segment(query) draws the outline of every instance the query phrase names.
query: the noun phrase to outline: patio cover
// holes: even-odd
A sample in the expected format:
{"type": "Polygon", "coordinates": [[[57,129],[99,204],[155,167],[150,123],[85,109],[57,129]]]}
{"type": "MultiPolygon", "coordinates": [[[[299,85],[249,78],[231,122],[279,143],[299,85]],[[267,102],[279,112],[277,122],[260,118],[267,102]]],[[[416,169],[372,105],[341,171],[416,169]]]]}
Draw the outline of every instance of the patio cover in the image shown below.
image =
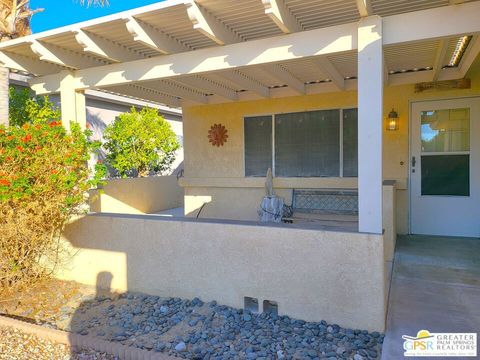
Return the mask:
{"type": "Polygon", "coordinates": [[[358,90],[358,160],[359,232],[382,234],[382,181],[383,87],[412,83],[463,78],[480,51],[480,1],[442,0],[405,1],[399,0],[169,0],[141,8],[17,39],[0,44],[0,65],[35,75],[29,83],[37,94],[61,93],[62,118],[86,124],[84,91],[90,89],[111,92],[177,107],[348,90],[358,90]]]}

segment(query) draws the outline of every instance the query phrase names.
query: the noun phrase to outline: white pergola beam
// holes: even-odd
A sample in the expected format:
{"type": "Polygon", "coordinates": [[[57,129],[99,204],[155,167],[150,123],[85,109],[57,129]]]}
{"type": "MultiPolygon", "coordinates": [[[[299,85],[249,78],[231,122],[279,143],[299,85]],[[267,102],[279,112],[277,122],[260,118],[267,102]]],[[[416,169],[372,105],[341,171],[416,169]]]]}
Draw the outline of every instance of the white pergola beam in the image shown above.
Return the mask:
{"type": "Polygon", "coordinates": [[[48,74],[57,73],[63,69],[56,65],[28,57],[4,51],[0,53],[0,62],[3,66],[8,68],[26,72],[39,76],[48,74]]]}
{"type": "Polygon", "coordinates": [[[194,29],[198,31],[220,45],[230,44],[242,41],[240,37],[232,31],[216,18],[203,7],[193,0],[186,0],[185,3],[187,10],[188,16],[192,23],[194,29]]]}
{"type": "Polygon", "coordinates": [[[439,45],[436,54],[432,72],[430,81],[437,81],[442,70],[443,64],[444,64],[445,58],[448,48],[448,41],[445,39],[443,39],[439,41],[439,45]]]}
{"type": "Polygon", "coordinates": [[[363,17],[359,22],[358,33],[359,44],[358,49],[358,184],[359,206],[359,231],[366,233],[383,234],[382,208],[383,206],[382,171],[383,102],[383,83],[384,79],[383,62],[382,29],[382,19],[378,16],[363,17]]]}
{"type": "MultiPolygon", "coordinates": [[[[432,82],[432,74],[433,70],[429,71],[422,71],[402,73],[390,74],[389,77],[388,85],[391,86],[411,84],[422,82],[432,82]]],[[[444,68],[440,73],[436,81],[451,80],[460,79],[464,77],[460,72],[458,68],[444,68]]]]}
{"type": "Polygon", "coordinates": [[[449,4],[451,5],[455,5],[464,3],[464,0],[449,0],[449,4]]]}
{"type": "Polygon", "coordinates": [[[146,88],[141,86],[133,85],[124,85],[120,86],[114,86],[103,89],[115,93],[149,101],[157,103],[165,104],[169,106],[176,107],[181,107],[181,100],[173,96],[168,95],[157,91],[153,89],[146,88]]]}
{"type": "Polygon", "coordinates": [[[222,97],[229,100],[234,101],[238,100],[238,95],[236,91],[223,85],[204,77],[198,76],[192,77],[183,77],[177,80],[186,85],[207,93],[212,93],[222,97]]]}
{"type": "Polygon", "coordinates": [[[75,30],[75,40],[83,47],[83,51],[105,59],[116,62],[126,62],[141,59],[143,57],[133,52],[126,48],[111,41],[105,39],[97,35],[81,30],[75,30]]]}
{"type": "MultiPolygon", "coordinates": [[[[160,57],[138,60],[126,63],[106,65],[91,69],[83,69],[76,72],[77,88],[83,89],[124,84],[134,81],[145,81],[189,75],[228,70],[234,70],[253,65],[265,65],[278,62],[351,51],[357,49],[357,22],[346,24],[235,44],[218,47],[207,48],[184,53],[167,55],[160,57]]],[[[383,41],[385,45],[425,40],[433,38],[448,37],[464,34],[480,33],[480,23],[476,15],[480,12],[480,0],[452,7],[448,6],[392,16],[383,18],[383,41]]],[[[53,75],[32,79],[31,83],[35,90],[42,94],[53,92],[57,92],[61,76],[53,75]]]]}
{"type": "Polygon", "coordinates": [[[313,62],[319,67],[320,71],[326,75],[334,84],[338,90],[344,90],[345,86],[345,82],[344,78],[338,71],[327,57],[317,57],[313,62]]]}
{"type": "Polygon", "coordinates": [[[141,86],[156,90],[163,93],[170,94],[176,97],[202,104],[208,103],[208,98],[206,95],[186,87],[181,84],[171,80],[166,80],[158,81],[141,84],[141,86]]]}
{"type": "Polygon", "coordinates": [[[463,78],[466,74],[475,60],[476,58],[480,53],[480,35],[475,35],[472,39],[459,65],[460,78],[463,78]]]}
{"type": "Polygon", "coordinates": [[[286,69],[280,65],[276,64],[272,64],[267,67],[263,67],[263,71],[264,70],[272,76],[279,80],[299,94],[302,95],[306,93],[305,86],[304,82],[303,82],[298,79],[286,69]]]}
{"type": "MultiPolygon", "coordinates": [[[[98,88],[129,83],[133,81],[146,81],[169,78],[174,78],[178,76],[207,73],[212,71],[233,70],[246,66],[268,64],[284,60],[293,60],[307,57],[356,50],[356,36],[352,33],[356,32],[357,23],[351,23],[306,32],[298,33],[224,46],[201,49],[185,53],[174,54],[134,61],[126,63],[105,65],[92,69],[83,69],[77,71],[78,88],[98,88]]],[[[31,84],[39,94],[58,92],[58,83],[62,77],[60,74],[30,80],[31,84]]]]}
{"type": "Polygon", "coordinates": [[[156,29],[152,26],[133,17],[129,17],[125,19],[127,29],[132,36],[134,40],[146,46],[163,54],[167,54],[184,52],[190,50],[189,48],[170,36],[156,29]]]}
{"type": "Polygon", "coordinates": [[[76,69],[92,67],[97,67],[104,64],[96,60],[79,55],[75,53],[48,43],[42,42],[36,40],[32,40],[30,44],[31,50],[38,56],[40,60],[56,64],[62,66],[76,69]]]}
{"type": "Polygon", "coordinates": [[[480,1],[475,1],[454,6],[446,6],[390,16],[383,18],[383,41],[384,45],[389,45],[410,42],[449,37],[480,32],[480,21],[478,21],[478,15],[480,12],[480,1]]]}
{"type": "Polygon", "coordinates": [[[288,8],[283,0],[262,0],[265,9],[265,13],[279,28],[282,32],[286,33],[290,33],[303,31],[302,27],[298,21],[288,8]]]}
{"type": "Polygon", "coordinates": [[[223,72],[216,75],[223,78],[224,78],[233,83],[236,84],[240,87],[245,90],[251,91],[264,98],[270,98],[270,89],[266,86],[242,73],[236,70],[232,71],[223,72]]]}
{"type": "Polygon", "coordinates": [[[360,17],[365,17],[373,15],[373,11],[372,7],[371,0],[356,0],[357,6],[359,13],[360,17]]]}

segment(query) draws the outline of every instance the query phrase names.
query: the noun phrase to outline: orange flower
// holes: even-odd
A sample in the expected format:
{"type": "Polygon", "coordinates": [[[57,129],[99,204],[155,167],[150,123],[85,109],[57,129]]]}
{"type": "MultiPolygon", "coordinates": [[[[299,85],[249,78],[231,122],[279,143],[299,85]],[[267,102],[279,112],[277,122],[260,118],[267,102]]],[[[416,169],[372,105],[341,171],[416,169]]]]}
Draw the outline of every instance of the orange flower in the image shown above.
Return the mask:
{"type": "Polygon", "coordinates": [[[53,169],[52,171],[51,169],[51,174],[56,174],[59,172],[55,169],[53,169]]]}
{"type": "Polygon", "coordinates": [[[29,128],[29,124],[27,123],[23,125],[22,128],[26,130],[27,129],[29,128]]]}
{"type": "Polygon", "coordinates": [[[9,186],[11,184],[8,180],[4,179],[0,179],[0,184],[5,186],[9,186]]]}
{"type": "Polygon", "coordinates": [[[92,128],[91,127],[90,123],[86,123],[86,128],[88,129],[92,128]]]}
{"type": "Polygon", "coordinates": [[[20,151],[23,152],[24,150],[25,149],[21,146],[19,146],[15,147],[20,151]]]}
{"type": "Polygon", "coordinates": [[[23,139],[22,137],[22,142],[26,143],[31,140],[32,136],[29,134],[27,134],[23,139]]]}
{"type": "Polygon", "coordinates": [[[7,136],[7,140],[9,140],[9,141],[14,139],[14,136],[10,135],[11,136],[7,136]]]}
{"type": "Polygon", "coordinates": [[[37,124],[36,126],[35,124],[35,127],[38,131],[41,127],[41,125],[37,124]]]}
{"type": "Polygon", "coordinates": [[[9,156],[10,157],[6,157],[6,161],[12,161],[13,159],[13,158],[9,156]]]}

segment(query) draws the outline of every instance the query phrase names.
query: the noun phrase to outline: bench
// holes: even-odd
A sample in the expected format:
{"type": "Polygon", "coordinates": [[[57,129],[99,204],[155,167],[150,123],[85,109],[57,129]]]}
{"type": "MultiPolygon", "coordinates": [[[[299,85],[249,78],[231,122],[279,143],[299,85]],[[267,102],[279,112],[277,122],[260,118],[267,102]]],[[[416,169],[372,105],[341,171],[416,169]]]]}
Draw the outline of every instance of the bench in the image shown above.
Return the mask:
{"type": "Polygon", "coordinates": [[[283,218],[283,221],[289,223],[317,223],[321,225],[344,227],[353,229],[358,226],[358,191],[355,189],[293,189],[291,210],[289,214],[283,218]]]}

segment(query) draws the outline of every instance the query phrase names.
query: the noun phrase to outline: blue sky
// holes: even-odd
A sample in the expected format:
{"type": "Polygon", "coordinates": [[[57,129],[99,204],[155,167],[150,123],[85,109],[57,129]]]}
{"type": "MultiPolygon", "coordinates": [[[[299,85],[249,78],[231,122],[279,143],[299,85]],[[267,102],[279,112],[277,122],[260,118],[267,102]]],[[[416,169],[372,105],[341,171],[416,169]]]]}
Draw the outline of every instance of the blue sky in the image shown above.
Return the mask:
{"type": "Polygon", "coordinates": [[[30,5],[32,9],[42,8],[46,9],[42,12],[34,15],[31,22],[32,32],[35,33],[75,23],[115,13],[141,6],[151,4],[162,0],[109,0],[110,5],[106,7],[92,7],[81,6],[78,0],[31,0],[30,5]]]}

